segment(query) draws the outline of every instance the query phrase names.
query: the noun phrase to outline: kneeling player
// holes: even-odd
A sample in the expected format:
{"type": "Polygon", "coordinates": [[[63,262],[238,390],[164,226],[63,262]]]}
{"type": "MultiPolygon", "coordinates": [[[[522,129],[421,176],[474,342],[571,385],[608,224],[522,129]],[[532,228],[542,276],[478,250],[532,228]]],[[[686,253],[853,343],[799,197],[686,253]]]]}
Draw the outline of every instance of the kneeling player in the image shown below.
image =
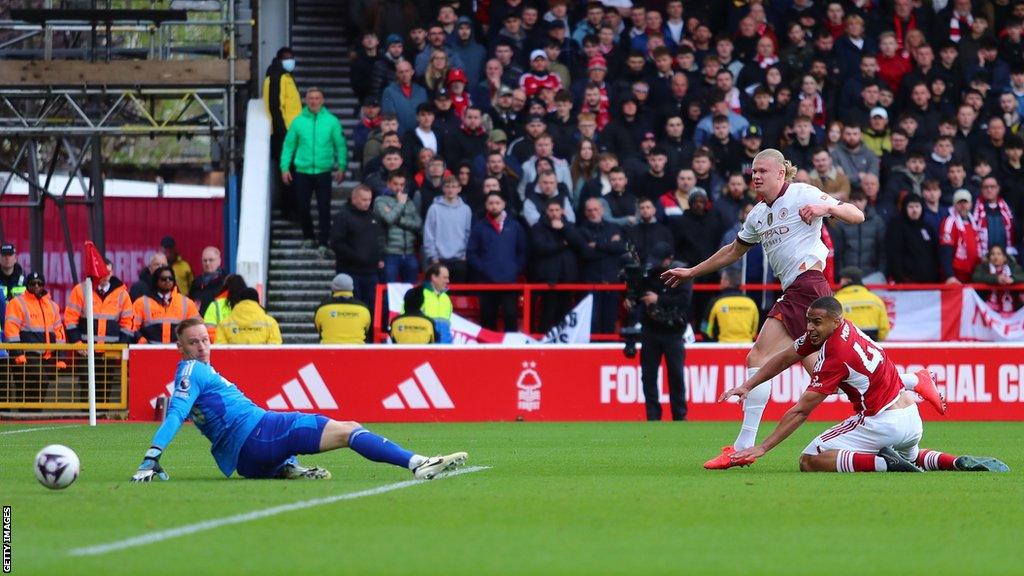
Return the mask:
{"type": "Polygon", "coordinates": [[[792,434],[827,396],[842,389],[858,413],[818,436],[805,449],[800,460],[800,471],[872,472],[877,471],[919,472],[925,470],[1008,471],[1008,467],[996,458],[965,456],[956,457],[935,451],[918,449],[923,427],[915,401],[903,388],[903,384],[895,366],[880,347],[842,316],[842,306],[834,297],[820,297],[812,303],[806,312],[807,330],[792,346],[779,352],[742,385],[727,391],[719,398],[721,402],[734,395],[742,399],[757,385],[769,380],[796,362],[820,349],[809,386],[798,402],[782,418],[778,426],[761,444],[732,454],[731,458],[738,463],[751,463],[792,434]]]}
{"type": "Polygon", "coordinates": [[[384,462],[410,469],[417,479],[429,479],[464,463],[469,456],[464,452],[428,458],[411,452],[367,430],[357,423],[331,420],[321,415],[294,412],[284,413],[265,410],[257,406],[234,385],[218,374],[210,364],[210,340],[202,319],[188,319],[177,326],[178,347],[183,357],[176,370],[174,390],[163,425],[157,431],[150,447],[132,480],[142,483],[157,478],[167,480],[168,476],[159,463],[159,458],[186,418],[191,417],[198,430],[212,442],[211,451],[221,471],[229,478],[234,471],[247,478],[330,479],[330,472],[319,467],[305,468],[298,464],[295,454],[313,454],[346,447],[373,461],[384,462]]]}

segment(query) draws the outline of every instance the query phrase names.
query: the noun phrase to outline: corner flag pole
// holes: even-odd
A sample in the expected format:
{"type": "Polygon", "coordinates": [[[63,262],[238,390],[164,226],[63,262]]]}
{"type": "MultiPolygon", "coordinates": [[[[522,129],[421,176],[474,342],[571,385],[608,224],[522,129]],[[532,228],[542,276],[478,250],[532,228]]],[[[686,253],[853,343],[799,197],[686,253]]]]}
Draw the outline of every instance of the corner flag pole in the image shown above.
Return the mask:
{"type": "Polygon", "coordinates": [[[84,283],[85,312],[87,328],[87,364],[88,382],[89,426],[97,426],[96,405],[96,383],[94,330],[93,291],[92,278],[87,276],[84,283]]]}

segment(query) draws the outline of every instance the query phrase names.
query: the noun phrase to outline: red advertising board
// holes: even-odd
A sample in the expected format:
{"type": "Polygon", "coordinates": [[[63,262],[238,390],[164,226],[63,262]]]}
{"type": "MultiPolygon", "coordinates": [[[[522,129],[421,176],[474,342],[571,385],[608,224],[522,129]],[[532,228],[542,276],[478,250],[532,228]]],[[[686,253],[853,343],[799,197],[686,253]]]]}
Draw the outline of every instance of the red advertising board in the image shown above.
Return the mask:
{"type": "MultiPolygon", "coordinates": [[[[216,369],[262,407],[318,412],[333,418],[373,422],[555,421],[623,421],[644,419],[643,396],[638,359],[626,359],[618,346],[596,345],[577,347],[539,345],[523,347],[490,346],[400,347],[374,346],[350,347],[300,347],[296,346],[215,348],[212,359],[216,369]]],[[[950,405],[948,420],[1024,420],[1024,346],[986,344],[892,345],[885,348],[902,373],[925,368],[935,372],[950,405]]],[[[744,379],[746,346],[694,345],[687,349],[686,370],[690,420],[737,420],[741,414],[737,405],[716,403],[719,393],[744,379]]],[[[153,420],[156,397],[169,393],[179,353],[172,347],[134,346],[130,352],[129,408],[131,420],[153,420]]],[[[777,419],[800,395],[810,380],[802,368],[795,365],[775,379],[765,419],[777,419]]],[[[831,396],[812,416],[819,420],[841,420],[852,412],[846,400],[831,396]]],[[[939,417],[927,404],[920,409],[925,420],[939,417]]],[[[661,403],[667,403],[662,367],[661,403]]]]}

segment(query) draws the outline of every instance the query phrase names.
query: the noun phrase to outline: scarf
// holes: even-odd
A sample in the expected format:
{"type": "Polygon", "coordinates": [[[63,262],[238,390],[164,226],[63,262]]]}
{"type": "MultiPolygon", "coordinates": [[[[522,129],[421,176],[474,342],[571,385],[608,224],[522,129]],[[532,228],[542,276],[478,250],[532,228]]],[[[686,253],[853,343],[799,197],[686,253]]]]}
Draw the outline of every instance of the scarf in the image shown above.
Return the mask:
{"type": "MultiPolygon", "coordinates": [[[[815,114],[812,120],[814,125],[819,128],[825,128],[826,124],[826,119],[823,104],[823,98],[817,93],[815,93],[814,97],[815,110],[815,114]]],[[[800,100],[806,99],[806,95],[802,92],[800,94],[800,100]]]]}
{"type": "MultiPolygon", "coordinates": [[[[984,254],[988,252],[988,218],[986,212],[986,206],[988,202],[979,200],[975,208],[973,215],[978,232],[979,242],[979,250],[984,254]]],[[[1000,213],[1006,233],[1008,243],[1012,243],[1012,239],[1015,238],[1012,214],[1008,205],[1001,197],[995,203],[1000,213]]],[[[1008,254],[1011,249],[1007,247],[1008,254]]]]}
{"type": "Polygon", "coordinates": [[[964,15],[953,12],[950,21],[950,29],[949,36],[951,41],[958,44],[962,38],[964,28],[968,30],[973,23],[974,19],[970,12],[964,15]]]}
{"type": "MultiPolygon", "coordinates": [[[[993,290],[989,295],[987,301],[990,307],[998,312],[1010,313],[1014,312],[1014,301],[1013,294],[1008,290],[993,290]]],[[[1012,276],[1011,267],[1007,264],[998,267],[990,263],[988,265],[989,272],[997,277],[1002,276],[1012,276]]]]}
{"type": "Polygon", "coordinates": [[[502,233],[505,220],[507,215],[506,211],[502,211],[502,213],[497,217],[493,217],[488,213],[484,214],[487,220],[496,231],[499,235],[502,233]]]}
{"type": "Polygon", "coordinates": [[[916,21],[916,16],[912,11],[906,25],[906,30],[904,30],[904,25],[898,16],[894,14],[893,19],[895,38],[896,36],[897,43],[900,49],[904,48],[904,43],[905,33],[910,30],[917,28],[916,21]]]}
{"type": "Polygon", "coordinates": [[[362,117],[362,124],[371,131],[379,128],[382,121],[382,117],[379,113],[376,117],[372,118],[362,117]]]}
{"type": "Polygon", "coordinates": [[[762,57],[759,53],[755,59],[762,70],[764,70],[773,65],[779,63],[779,58],[773,55],[766,57],[762,57]]]}

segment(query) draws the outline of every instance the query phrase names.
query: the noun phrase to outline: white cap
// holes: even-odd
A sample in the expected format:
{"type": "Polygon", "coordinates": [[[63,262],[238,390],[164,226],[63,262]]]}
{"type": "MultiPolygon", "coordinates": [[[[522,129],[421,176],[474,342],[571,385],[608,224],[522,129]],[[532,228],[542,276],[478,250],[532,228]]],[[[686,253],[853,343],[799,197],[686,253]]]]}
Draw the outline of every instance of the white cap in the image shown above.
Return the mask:
{"type": "Polygon", "coordinates": [[[548,60],[547,54],[544,50],[540,49],[536,49],[531,52],[530,57],[530,62],[538,58],[543,58],[544,60],[548,60]]]}
{"type": "Polygon", "coordinates": [[[888,121],[888,113],[886,109],[882,107],[878,106],[871,109],[870,113],[870,117],[880,116],[888,121]]]}
{"type": "Polygon", "coordinates": [[[966,201],[971,202],[973,198],[971,192],[966,189],[960,188],[954,192],[953,197],[953,201],[954,205],[962,201],[966,201]]]}

